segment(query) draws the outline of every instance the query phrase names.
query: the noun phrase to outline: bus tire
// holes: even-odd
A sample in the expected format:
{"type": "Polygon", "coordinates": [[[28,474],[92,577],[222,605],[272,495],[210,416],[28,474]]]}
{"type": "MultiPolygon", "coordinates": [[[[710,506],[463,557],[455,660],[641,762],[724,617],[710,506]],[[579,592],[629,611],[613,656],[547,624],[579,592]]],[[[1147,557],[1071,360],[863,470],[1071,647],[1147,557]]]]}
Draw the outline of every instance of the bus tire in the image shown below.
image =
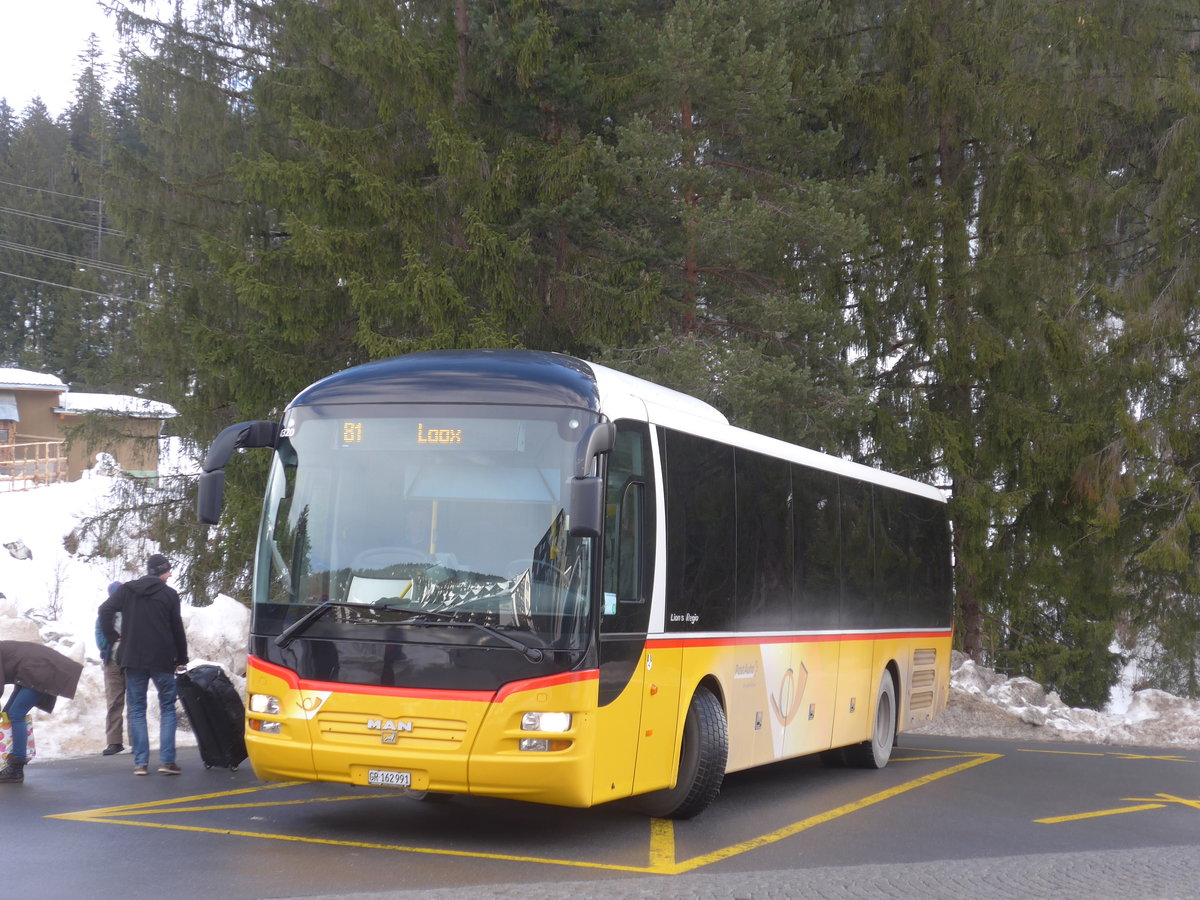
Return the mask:
{"type": "Polygon", "coordinates": [[[659,818],[688,819],[697,815],[710,805],[719,793],[726,767],[728,752],[728,733],[726,716],[721,703],[709,689],[700,686],[691,699],[684,727],[676,787],[653,792],[635,800],[636,808],[644,814],[659,818]]]}
{"type": "Polygon", "coordinates": [[[875,715],[871,738],[863,743],[845,748],[846,761],[851,765],[862,768],[882,769],[888,764],[896,736],[897,713],[895,695],[895,687],[890,670],[885,670],[880,679],[875,706],[875,715]]]}

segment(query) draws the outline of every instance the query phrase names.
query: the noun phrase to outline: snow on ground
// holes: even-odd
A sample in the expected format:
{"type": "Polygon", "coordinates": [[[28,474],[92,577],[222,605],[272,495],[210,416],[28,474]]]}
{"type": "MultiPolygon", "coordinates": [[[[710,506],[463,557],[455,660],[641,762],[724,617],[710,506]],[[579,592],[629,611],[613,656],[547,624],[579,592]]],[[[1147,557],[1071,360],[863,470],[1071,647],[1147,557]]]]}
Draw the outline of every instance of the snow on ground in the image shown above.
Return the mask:
{"type": "MultiPolygon", "coordinates": [[[[137,548],[138,567],[124,570],[119,562],[88,562],[67,552],[62,541],[82,518],[106,509],[114,480],[91,470],[78,482],[43,486],[24,491],[0,492],[0,640],[40,641],[85,665],[74,700],[59,699],[53,715],[34,710],[36,760],[85,756],[97,753],[105,746],[105,696],[98,649],[94,639],[97,608],[106,597],[109,582],[130,580],[144,574],[144,558],[160,549],[149,545],[137,548]]],[[[191,606],[192,598],[184,597],[183,615],[191,665],[214,663],[223,667],[239,690],[243,690],[249,611],[234,599],[218,594],[207,607],[191,606]]],[[[157,696],[151,686],[148,699],[151,746],[157,748],[157,696]]],[[[196,744],[193,736],[181,727],[177,732],[177,743],[184,747],[196,744]]]]}
{"type": "Polygon", "coordinates": [[[1007,678],[979,665],[955,650],[953,657],[950,696],[946,710],[932,723],[919,729],[914,733],[1021,740],[1055,741],[1166,747],[1200,747],[1200,703],[1152,689],[1131,692],[1114,690],[1114,696],[1128,695],[1128,703],[1110,703],[1105,712],[1067,707],[1056,694],[1025,677],[1007,678]]]}
{"type": "MultiPolygon", "coordinates": [[[[141,576],[143,559],[160,548],[149,545],[135,548],[136,568],[127,570],[118,563],[89,563],[67,552],[62,541],[81,517],[106,509],[114,480],[99,467],[76,482],[0,494],[0,639],[41,641],[85,664],[76,698],[59,702],[52,716],[35,711],[36,760],[86,756],[98,753],[105,746],[103,681],[94,636],[96,609],[106,596],[107,583],[141,576]]],[[[949,706],[939,719],[921,729],[922,734],[1101,743],[1141,746],[1200,746],[1200,704],[1154,690],[1132,692],[1120,687],[1113,694],[1121,700],[1104,712],[1066,707],[1057,696],[1026,678],[1005,678],[955,654],[949,706]]],[[[184,619],[192,665],[207,662],[220,664],[244,692],[245,652],[249,613],[243,605],[220,594],[206,607],[189,606],[195,598],[184,597],[184,619]]],[[[157,747],[156,705],[152,688],[149,697],[151,746],[157,747]]],[[[181,728],[176,739],[181,747],[194,746],[193,736],[181,728]]],[[[183,765],[190,763],[186,752],[180,758],[183,765]]]]}

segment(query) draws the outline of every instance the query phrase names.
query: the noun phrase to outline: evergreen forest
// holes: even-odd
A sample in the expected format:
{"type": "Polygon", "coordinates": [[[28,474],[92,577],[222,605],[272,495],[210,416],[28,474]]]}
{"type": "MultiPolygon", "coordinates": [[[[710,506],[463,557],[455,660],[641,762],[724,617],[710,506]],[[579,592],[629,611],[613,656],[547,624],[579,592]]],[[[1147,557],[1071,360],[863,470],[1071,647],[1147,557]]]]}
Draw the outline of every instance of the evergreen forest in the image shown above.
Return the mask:
{"type": "MultiPolygon", "coordinates": [[[[431,348],[519,347],[567,352],[697,395],[721,409],[735,424],[937,484],[950,498],[956,558],[956,645],[978,661],[1044,682],[1072,706],[1102,706],[1126,656],[1141,659],[1145,686],[1200,698],[1200,8],[1184,0],[991,0],[676,0],[186,0],[162,5],[115,3],[127,48],[112,59],[94,39],[81,49],[75,99],[63,114],[0,102],[0,364],[56,374],[75,390],[145,394],[179,409],[169,428],[199,455],[227,424],[275,416],[308,383],[353,364],[431,348]]],[[[248,453],[228,469],[226,520],[219,530],[196,523],[189,478],[153,500],[160,545],[196,561],[188,575],[195,596],[215,588],[245,599],[266,460],[248,453]]]]}

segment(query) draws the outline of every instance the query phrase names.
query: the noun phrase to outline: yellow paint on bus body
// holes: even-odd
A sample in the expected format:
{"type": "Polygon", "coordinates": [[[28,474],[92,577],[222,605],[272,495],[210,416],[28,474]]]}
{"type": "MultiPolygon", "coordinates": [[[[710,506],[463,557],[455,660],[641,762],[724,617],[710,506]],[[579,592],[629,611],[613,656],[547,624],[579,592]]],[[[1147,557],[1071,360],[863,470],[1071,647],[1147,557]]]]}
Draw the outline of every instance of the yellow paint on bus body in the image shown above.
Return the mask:
{"type": "Polygon", "coordinates": [[[248,671],[248,693],[274,696],[280,703],[279,715],[248,712],[247,746],[255,773],[265,781],[302,780],[368,785],[372,769],[406,773],[412,789],[508,798],[571,807],[585,807],[675,785],[684,725],[691,698],[703,682],[709,685],[727,711],[730,772],[870,739],[874,724],[877,685],[888,668],[897,673],[898,730],[931,719],[943,707],[948,692],[950,636],[922,634],[893,637],[713,637],[651,636],[625,688],[609,704],[598,706],[598,672],[570,673],[508,685],[497,692],[420,690],[300,682],[289,671],[254,659],[248,671]],[[570,712],[571,728],[564,734],[531,733],[520,728],[526,712],[570,712]],[[927,670],[931,699],[916,714],[909,708],[914,657],[937,660],[927,670]],[[523,737],[552,740],[552,750],[521,750],[523,737]],[[277,723],[278,733],[263,733],[259,723],[277,723]]]}

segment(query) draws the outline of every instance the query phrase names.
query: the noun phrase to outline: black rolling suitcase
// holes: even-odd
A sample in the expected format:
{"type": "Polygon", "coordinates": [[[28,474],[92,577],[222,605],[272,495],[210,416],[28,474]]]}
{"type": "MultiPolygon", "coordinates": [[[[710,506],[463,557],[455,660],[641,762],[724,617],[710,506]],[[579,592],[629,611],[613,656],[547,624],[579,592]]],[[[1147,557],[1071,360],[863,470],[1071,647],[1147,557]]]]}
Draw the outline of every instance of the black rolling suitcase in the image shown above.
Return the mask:
{"type": "Polygon", "coordinates": [[[198,665],[176,676],[177,692],[196,738],[202,760],[206,768],[221,767],[236,769],[247,757],[244,735],[245,709],[241,697],[221,667],[214,665],[198,665]]]}

